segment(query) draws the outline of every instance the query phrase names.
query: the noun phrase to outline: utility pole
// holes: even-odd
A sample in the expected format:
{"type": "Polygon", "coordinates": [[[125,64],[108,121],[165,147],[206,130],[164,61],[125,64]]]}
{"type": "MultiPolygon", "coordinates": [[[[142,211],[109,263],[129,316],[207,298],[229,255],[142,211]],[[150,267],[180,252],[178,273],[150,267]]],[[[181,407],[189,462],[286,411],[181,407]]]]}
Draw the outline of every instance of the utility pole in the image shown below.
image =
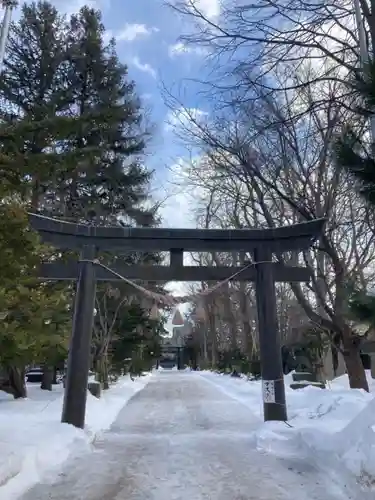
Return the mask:
{"type": "MultiPolygon", "coordinates": [[[[354,2],[355,17],[357,26],[358,38],[359,38],[360,54],[361,64],[365,79],[366,77],[366,73],[368,72],[368,68],[366,67],[370,61],[369,52],[367,43],[365,30],[361,8],[360,4],[360,0],[353,0],[354,2]]],[[[375,143],[375,112],[373,112],[370,117],[371,135],[371,139],[373,146],[375,143]]]]}
{"type": "Polygon", "coordinates": [[[12,13],[13,9],[17,7],[19,1],[15,0],[1,0],[1,3],[5,11],[1,27],[0,36],[0,72],[2,71],[8,37],[11,20],[12,13]]]}

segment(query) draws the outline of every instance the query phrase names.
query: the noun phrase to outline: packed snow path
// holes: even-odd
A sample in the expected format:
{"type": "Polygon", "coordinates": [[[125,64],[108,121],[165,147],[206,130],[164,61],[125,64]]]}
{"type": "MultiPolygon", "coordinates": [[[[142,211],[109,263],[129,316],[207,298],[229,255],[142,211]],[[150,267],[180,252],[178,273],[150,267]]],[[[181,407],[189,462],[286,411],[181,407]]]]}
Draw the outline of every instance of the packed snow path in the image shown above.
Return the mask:
{"type": "Polygon", "coordinates": [[[307,461],[281,459],[257,452],[251,439],[251,432],[259,423],[248,408],[231,398],[204,378],[194,373],[162,372],[155,375],[144,389],[135,395],[123,409],[111,429],[100,436],[94,444],[92,453],[73,457],[61,473],[50,479],[49,484],[38,484],[22,497],[23,500],[242,500],[289,500],[294,497],[303,500],[355,499],[347,490],[332,483],[332,478],[315,468],[307,461]]]}

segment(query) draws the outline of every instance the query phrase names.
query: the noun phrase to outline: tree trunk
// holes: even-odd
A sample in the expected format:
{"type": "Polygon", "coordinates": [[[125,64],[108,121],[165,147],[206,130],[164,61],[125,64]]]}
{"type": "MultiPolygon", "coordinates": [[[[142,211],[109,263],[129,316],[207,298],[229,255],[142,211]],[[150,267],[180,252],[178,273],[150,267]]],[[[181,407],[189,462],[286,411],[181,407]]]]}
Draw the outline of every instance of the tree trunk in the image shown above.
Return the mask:
{"type": "Polygon", "coordinates": [[[245,292],[244,287],[240,291],[239,298],[240,296],[240,308],[242,319],[243,338],[244,344],[244,350],[249,360],[253,359],[254,351],[254,347],[252,332],[252,328],[250,322],[250,314],[248,304],[249,299],[245,292]]]}
{"type": "Polygon", "coordinates": [[[204,366],[207,366],[208,364],[208,341],[207,337],[208,335],[206,323],[204,323],[202,327],[202,325],[198,328],[200,328],[201,337],[203,341],[203,360],[204,366]]]}
{"type": "Polygon", "coordinates": [[[102,370],[103,378],[103,390],[108,390],[109,388],[109,383],[108,364],[108,360],[107,355],[104,355],[103,358],[103,366],[102,370]]]}
{"type": "MultiPolygon", "coordinates": [[[[358,346],[349,326],[342,321],[339,321],[340,316],[336,315],[335,321],[336,327],[339,326],[339,329],[335,328],[335,332],[342,339],[343,353],[346,369],[348,375],[350,387],[363,389],[369,392],[369,389],[363,365],[360,356],[359,344],[358,346]]],[[[306,299],[303,295],[301,289],[295,284],[291,284],[292,289],[298,301],[310,319],[321,326],[323,329],[332,330],[332,323],[314,312],[308,304],[306,299]]]]}
{"type": "Polygon", "coordinates": [[[327,380],[330,380],[326,372],[325,368],[324,359],[324,354],[323,357],[319,357],[313,364],[317,382],[322,382],[320,383],[326,384],[327,380]]]}
{"type": "Polygon", "coordinates": [[[359,344],[356,340],[348,330],[346,330],[343,335],[343,354],[348,375],[350,388],[355,389],[363,389],[369,392],[369,388],[363,364],[361,359],[360,352],[359,344]]]}
{"type": "Polygon", "coordinates": [[[235,317],[233,313],[231,301],[230,296],[230,292],[228,283],[222,286],[222,298],[224,310],[224,318],[227,323],[229,328],[230,338],[230,346],[233,352],[238,348],[237,330],[237,326],[235,317]]]}
{"type": "Polygon", "coordinates": [[[217,343],[216,321],[213,300],[209,305],[207,309],[208,313],[208,318],[210,345],[210,364],[213,369],[217,367],[218,354],[217,343]]]}
{"type": "Polygon", "coordinates": [[[98,382],[102,383],[102,366],[101,355],[97,355],[95,361],[95,378],[98,382]]]}
{"type": "Polygon", "coordinates": [[[27,398],[27,393],[25,381],[25,372],[24,368],[21,369],[15,366],[6,366],[7,379],[0,385],[0,389],[12,395],[16,399],[23,398],[27,398]]]}
{"type": "Polygon", "coordinates": [[[107,358],[105,354],[101,353],[97,358],[96,363],[96,380],[101,384],[103,389],[105,390],[109,389],[108,370],[107,362],[107,358]]]}
{"type": "Polygon", "coordinates": [[[44,390],[52,391],[52,387],[54,375],[54,370],[50,366],[44,365],[43,368],[43,372],[41,385],[41,389],[44,390]]]}

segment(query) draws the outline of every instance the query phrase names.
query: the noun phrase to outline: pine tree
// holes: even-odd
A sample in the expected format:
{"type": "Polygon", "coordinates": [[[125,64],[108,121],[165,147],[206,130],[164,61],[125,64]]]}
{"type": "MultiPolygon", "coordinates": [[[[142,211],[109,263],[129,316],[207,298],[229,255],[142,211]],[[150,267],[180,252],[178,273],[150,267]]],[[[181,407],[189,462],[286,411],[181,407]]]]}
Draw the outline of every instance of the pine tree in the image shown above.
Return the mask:
{"type": "Polygon", "coordinates": [[[66,309],[67,302],[71,297],[62,286],[47,286],[30,278],[45,253],[36,236],[28,230],[26,208],[39,209],[46,193],[53,185],[60,168],[71,168],[71,153],[62,151],[57,146],[67,133],[73,134],[74,121],[67,114],[71,102],[66,94],[67,69],[66,43],[62,35],[67,29],[63,19],[51,5],[45,2],[23,6],[21,20],[17,23],[13,23],[10,34],[4,72],[0,81],[0,173],[1,177],[0,196],[0,263],[0,309],[4,317],[0,338],[1,350],[0,363],[7,376],[1,387],[19,398],[26,395],[23,375],[26,363],[54,361],[58,352],[66,351],[66,342],[70,319],[66,309]],[[68,121],[70,128],[64,127],[68,121]]]}
{"type": "MultiPolygon", "coordinates": [[[[70,220],[99,224],[152,225],[156,222],[154,211],[145,208],[151,174],[143,165],[144,148],[148,136],[134,83],[128,80],[126,67],[119,62],[114,42],[104,43],[104,30],[99,12],[85,7],[68,21],[48,2],[41,1],[23,5],[20,21],[12,24],[5,63],[5,70],[0,81],[0,173],[11,198],[17,197],[24,218],[26,206],[49,215],[66,217],[70,220]]],[[[35,283],[28,302],[23,288],[6,288],[7,297],[13,304],[35,310],[34,295],[51,316],[60,316],[59,322],[53,320],[51,326],[43,324],[33,352],[26,348],[31,338],[27,330],[13,324],[14,337],[11,351],[15,354],[7,357],[7,361],[21,365],[27,360],[19,354],[29,352],[29,360],[50,364],[60,348],[66,348],[66,324],[64,299],[71,296],[71,289],[61,290],[61,286],[50,286],[47,295],[42,299],[44,288],[35,283]],[[49,304],[55,303],[49,297],[60,297],[54,314],[49,304]],[[48,329],[51,342],[46,342],[44,334],[48,329]]],[[[140,255],[118,256],[111,260],[139,261],[140,255]]],[[[15,283],[22,285],[21,275],[14,270],[15,283]]],[[[158,256],[146,255],[141,258],[158,262],[158,256]]],[[[22,270],[31,269],[30,253],[27,254],[27,264],[22,270]]],[[[98,296],[104,292],[104,287],[98,286],[98,296]]],[[[0,254],[7,249],[0,244],[0,254]]],[[[36,251],[36,259],[42,255],[36,251]]]]}
{"type": "MultiPolygon", "coordinates": [[[[352,84],[353,96],[357,97],[357,113],[354,119],[344,129],[341,137],[337,143],[337,160],[338,166],[347,172],[349,178],[353,183],[355,189],[362,197],[368,208],[369,220],[373,222],[375,214],[375,138],[372,138],[369,129],[369,120],[375,112],[375,63],[370,63],[363,74],[356,77],[352,84]]],[[[349,305],[349,314],[354,318],[362,322],[368,323],[371,327],[375,326],[375,298],[365,290],[359,289],[354,283],[348,283],[349,305]]]]}
{"type": "Polygon", "coordinates": [[[116,329],[111,348],[111,369],[116,373],[121,373],[124,369],[129,370],[132,375],[140,375],[143,371],[151,369],[156,359],[159,358],[161,350],[161,335],[166,334],[164,327],[165,319],[161,318],[159,321],[151,320],[148,316],[148,312],[143,309],[138,303],[134,303],[124,308],[117,322],[116,329]]]}
{"type": "Polygon", "coordinates": [[[4,73],[0,82],[0,172],[10,178],[14,174],[24,173],[24,195],[33,209],[56,216],[63,215],[76,220],[100,223],[117,222],[119,216],[126,220],[149,225],[153,223],[153,214],[140,206],[146,199],[151,174],[141,163],[147,135],[142,122],[142,113],[133,82],[128,81],[126,67],[119,62],[114,43],[104,44],[104,29],[99,12],[85,7],[67,22],[48,1],[23,5],[21,19],[11,27],[4,73]]]}
{"type": "Polygon", "coordinates": [[[76,15],[72,16],[70,23],[70,34],[68,39],[70,71],[72,78],[70,85],[73,93],[74,105],[74,112],[81,125],[81,130],[69,147],[76,150],[85,149],[92,153],[86,156],[78,163],[67,182],[59,184],[66,186],[65,203],[69,216],[92,221],[98,224],[118,223],[119,217],[129,221],[148,225],[153,223],[153,214],[141,207],[148,197],[148,185],[152,174],[142,164],[142,157],[145,147],[146,132],[142,123],[142,113],[133,82],[128,81],[127,68],[119,62],[113,40],[107,46],[104,41],[104,28],[101,22],[100,12],[85,7],[76,15]]]}
{"type": "MultiPolygon", "coordinates": [[[[104,28],[101,22],[101,14],[95,10],[84,7],[79,13],[71,17],[69,45],[73,79],[70,84],[74,94],[75,112],[83,127],[70,147],[76,149],[87,148],[92,153],[78,164],[67,184],[65,196],[68,217],[100,224],[111,224],[151,226],[155,223],[154,211],[145,209],[145,203],[148,199],[148,187],[152,174],[143,166],[142,159],[148,134],[144,124],[139,100],[136,95],[134,82],[129,81],[126,66],[120,63],[116,53],[116,47],[112,40],[108,45],[104,41],[104,28]]],[[[100,342],[94,345],[95,357],[95,368],[98,377],[103,383],[104,388],[108,387],[108,349],[113,350],[112,336],[108,334],[108,326],[105,321],[98,321],[97,329],[100,330],[100,342]]],[[[112,317],[111,312],[117,311],[119,319],[126,312],[123,301],[129,290],[128,285],[119,285],[116,290],[121,293],[107,297],[108,285],[100,284],[97,289],[97,304],[105,304],[108,319],[112,317]]],[[[134,254],[128,255],[106,255],[106,263],[110,265],[114,263],[159,262],[159,256],[145,253],[145,255],[134,254]]]]}
{"type": "Polygon", "coordinates": [[[58,145],[60,140],[68,133],[72,133],[72,120],[67,115],[70,104],[70,98],[67,94],[67,84],[66,43],[63,35],[67,30],[66,23],[54,7],[47,2],[40,2],[23,6],[20,20],[11,26],[4,65],[4,71],[0,80],[0,161],[1,175],[20,177],[23,182],[23,197],[35,210],[39,209],[42,198],[54,180],[60,168],[66,168],[69,161],[69,154],[63,154],[58,145]],[[66,130],[66,121],[71,126],[66,130]]]}
{"type": "Polygon", "coordinates": [[[26,211],[13,190],[7,190],[3,183],[0,187],[1,198],[0,209],[0,317],[1,321],[0,342],[0,365],[6,376],[0,382],[0,390],[4,390],[18,397],[26,397],[26,390],[24,379],[24,371],[27,364],[49,360],[54,363],[66,352],[70,318],[67,308],[68,302],[72,299],[63,289],[41,283],[35,278],[34,273],[46,252],[45,248],[41,246],[36,234],[29,230],[26,211]]]}

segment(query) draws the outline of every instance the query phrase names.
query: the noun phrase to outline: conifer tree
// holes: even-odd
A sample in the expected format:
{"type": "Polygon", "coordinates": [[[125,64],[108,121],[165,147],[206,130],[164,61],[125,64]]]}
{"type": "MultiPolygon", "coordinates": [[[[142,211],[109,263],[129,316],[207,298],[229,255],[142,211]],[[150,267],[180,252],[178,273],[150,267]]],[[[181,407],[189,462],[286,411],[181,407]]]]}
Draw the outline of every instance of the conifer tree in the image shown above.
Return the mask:
{"type": "MultiPolygon", "coordinates": [[[[69,19],[59,14],[55,7],[45,0],[23,5],[19,21],[12,23],[0,86],[0,139],[1,211],[12,215],[10,220],[3,219],[0,228],[0,259],[4,264],[0,269],[1,278],[0,303],[7,314],[0,343],[4,349],[0,364],[5,362],[18,377],[18,386],[13,393],[23,396],[22,373],[24,363],[37,361],[49,365],[60,351],[66,349],[66,335],[69,323],[66,307],[71,298],[71,288],[23,281],[26,275],[35,268],[43,253],[37,238],[28,240],[26,210],[38,211],[47,215],[67,218],[72,221],[100,224],[155,225],[155,212],[145,208],[152,173],[144,165],[144,152],[148,136],[134,82],[128,80],[127,67],[119,62],[114,41],[107,43],[100,12],[85,7],[69,19]],[[21,318],[30,318],[31,311],[37,323],[47,310],[49,318],[35,332],[31,323],[29,329],[21,318]],[[24,308],[23,316],[17,316],[18,308],[24,308]],[[4,275],[13,276],[5,284],[4,275]],[[16,259],[12,262],[5,258],[11,256],[16,259]]],[[[138,261],[140,255],[118,256],[113,260],[138,261]]],[[[147,259],[158,261],[158,256],[146,255],[147,259]]],[[[97,294],[105,293],[100,285],[97,294]]]]}
{"type": "Polygon", "coordinates": [[[105,31],[101,21],[101,13],[84,6],[77,15],[71,16],[68,42],[71,81],[70,86],[74,103],[71,110],[81,127],[74,141],[67,146],[73,150],[85,149],[90,153],[85,155],[68,177],[60,186],[66,186],[65,203],[69,217],[80,217],[98,224],[118,223],[119,218],[143,224],[151,224],[153,219],[153,215],[141,206],[148,197],[148,185],[152,174],[144,167],[142,162],[147,134],[143,122],[142,111],[135,90],[135,84],[128,79],[126,66],[120,63],[113,40],[107,45],[104,40],[105,31]]]}
{"type": "MultiPolygon", "coordinates": [[[[357,102],[356,113],[351,122],[344,127],[342,135],[337,144],[337,158],[338,166],[347,172],[349,179],[353,184],[354,188],[361,196],[368,209],[369,228],[375,231],[375,137],[371,136],[370,121],[375,112],[375,64],[371,61],[361,75],[357,75],[352,85],[352,90],[357,102]]],[[[349,311],[354,318],[375,327],[375,296],[367,290],[361,289],[351,282],[348,286],[349,302],[349,311]]]]}
{"type": "Polygon", "coordinates": [[[0,168],[9,177],[12,172],[23,173],[24,195],[33,209],[56,216],[63,215],[72,219],[100,223],[117,222],[119,217],[138,223],[153,224],[153,214],[141,207],[147,198],[151,172],[144,167],[142,159],[147,135],[134,83],[128,79],[126,66],[119,62],[114,42],[104,43],[105,32],[99,11],[84,7],[68,21],[47,1],[23,5],[21,19],[11,26],[3,74],[0,83],[0,168]]]}

